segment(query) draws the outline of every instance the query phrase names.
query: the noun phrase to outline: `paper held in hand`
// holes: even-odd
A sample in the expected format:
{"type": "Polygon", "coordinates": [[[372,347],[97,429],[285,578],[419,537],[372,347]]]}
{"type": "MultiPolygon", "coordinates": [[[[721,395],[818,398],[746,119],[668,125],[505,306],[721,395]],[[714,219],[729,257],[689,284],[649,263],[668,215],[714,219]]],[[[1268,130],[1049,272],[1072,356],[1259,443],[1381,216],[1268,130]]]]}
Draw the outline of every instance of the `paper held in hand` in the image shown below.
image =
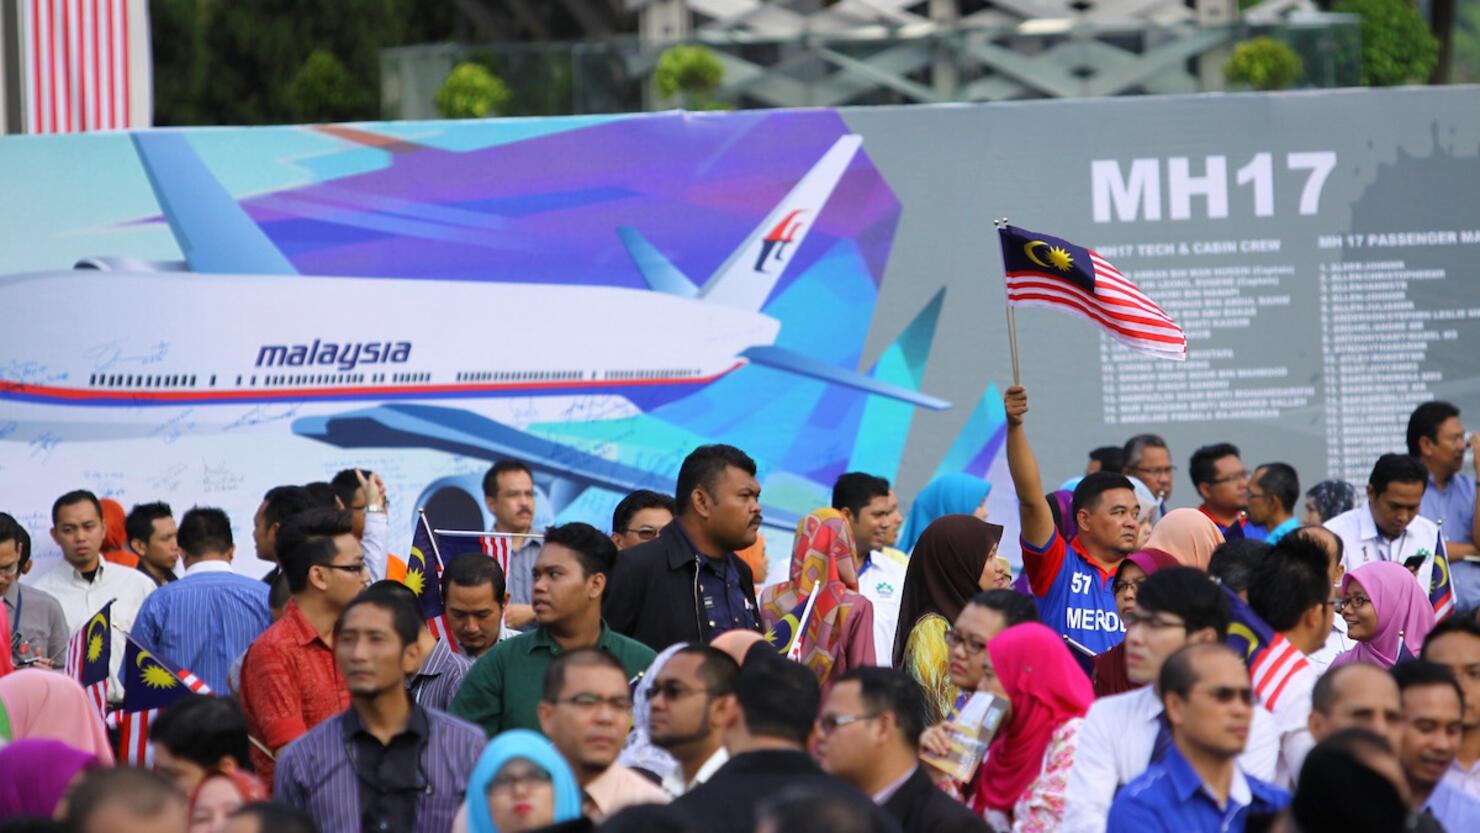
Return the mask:
{"type": "Polygon", "coordinates": [[[979,692],[968,695],[962,695],[946,721],[945,728],[951,740],[950,753],[942,758],[922,751],[922,760],[962,783],[970,781],[981,762],[1007,711],[1008,703],[1005,699],[986,692],[979,692]]]}

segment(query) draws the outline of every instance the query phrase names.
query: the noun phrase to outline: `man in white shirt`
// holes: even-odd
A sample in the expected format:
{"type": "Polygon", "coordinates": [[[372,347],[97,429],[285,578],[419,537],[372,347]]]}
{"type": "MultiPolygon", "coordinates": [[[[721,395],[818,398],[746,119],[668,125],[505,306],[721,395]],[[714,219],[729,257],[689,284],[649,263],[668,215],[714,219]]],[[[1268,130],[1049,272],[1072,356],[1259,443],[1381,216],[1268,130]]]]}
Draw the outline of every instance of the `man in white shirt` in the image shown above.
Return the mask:
{"type": "MultiPolygon", "coordinates": [[[[1334,591],[1339,591],[1345,569],[1343,562],[1344,546],[1341,538],[1335,533],[1323,526],[1304,526],[1290,533],[1285,537],[1306,539],[1320,545],[1328,559],[1328,578],[1334,591]]],[[[1354,646],[1354,642],[1347,636],[1345,620],[1340,616],[1333,616],[1324,645],[1314,652],[1308,654],[1307,658],[1318,676],[1326,671],[1337,656],[1354,646]]]]}
{"type": "Polygon", "coordinates": [[[1386,454],[1379,458],[1372,471],[1367,488],[1368,502],[1328,520],[1324,525],[1342,539],[1343,547],[1343,566],[1347,571],[1374,561],[1392,561],[1402,564],[1413,558],[1420,559],[1416,578],[1427,593],[1430,588],[1435,554],[1440,552],[1439,529],[1434,522],[1418,515],[1429,474],[1417,460],[1405,454],[1386,454]]]}
{"type": "Polygon", "coordinates": [[[849,472],[840,476],[833,487],[832,506],[850,523],[858,566],[858,591],[872,603],[874,616],[874,640],[877,665],[892,666],[892,654],[907,563],[907,559],[891,558],[883,552],[888,534],[898,514],[897,499],[891,498],[890,484],[885,479],[861,472],[849,472]]]}
{"type": "Polygon", "coordinates": [[[35,581],[36,587],[52,595],[60,603],[70,633],[75,633],[110,600],[114,601],[111,612],[112,635],[109,695],[110,701],[121,702],[124,694],[119,672],[125,653],[125,633],[129,631],[145,598],[156,588],[154,582],[140,571],[104,562],[100,555],[105,529],[100,501],[92,492],[77,490],[60,496],[53,505],[51,537],[62,550],[63,561],[35,581]]]}
{"type": "Polygon", "coordinates": [[[731,721],[731,712],[739,707],[732,695],[740,667],[729,655],[712,647],[690,645],[678,651],[666,662],[653,680],[641,682],[649,685],[649,732],[653,744],[671,754],[679,763],[679,768],[663,779],[663,787],[675,798],[703,783],[729,759],[723,744],[723,728],[731,721]]]}
{"type": "MultiPolygon", "coordinates": [[[[1138,591],[1135,609],[1126,620],[1126,660],[1128,677],[1142,688],[1101,699],[1092,704],[1081,727],[1074,763],[1070,773],[1063,830],[1067,833],[1103,833],[1109,810],[1117,789],[1139,776],[1172,746],[1170,728],[1165,721],[1163,704],[1153,685],[1165,660],[1185,645],[1223,641],[1229,624],[1229,613],[1223,590],[1198,569],[1177,567],[1161,569],[1143,582],[1138,591]]],[[[1260,780],[1273,781],[1279,755],[1279,735],[1271,714],[1261,706],[1255,706],[1247,747],[1238,762],[1243,771],[1260,780]]]]}
{"type": "Polygon", "coordinates": [[[1315,745],[1308,728],[1312,690],[1318,676],[1306,657],[1324,647],[1334,614],[1333,593],[1328,574],[1329,560],[1323,546],[1304,536],[1287,536],[1253,567],[1248,590],[1250,608],[1277,632],[1274,639],[1251,664],[1251,678],[1260,703],[1273,714],[1279,735],[1280,751],[1274,783],[1283,788],[1292,788],[1308,751],[1315,745]]]}
{"type": "Polygon", "coordinates": [[[1462,688],[1464,709],[1461,735],[1454,760],[1443,779],[1475,798],[1480,799],[1480,622],[1460,616],[1451,616],[1439,625],[1426,637],[1422,650],[1422,658],[1448,668],[1462,688]]]}

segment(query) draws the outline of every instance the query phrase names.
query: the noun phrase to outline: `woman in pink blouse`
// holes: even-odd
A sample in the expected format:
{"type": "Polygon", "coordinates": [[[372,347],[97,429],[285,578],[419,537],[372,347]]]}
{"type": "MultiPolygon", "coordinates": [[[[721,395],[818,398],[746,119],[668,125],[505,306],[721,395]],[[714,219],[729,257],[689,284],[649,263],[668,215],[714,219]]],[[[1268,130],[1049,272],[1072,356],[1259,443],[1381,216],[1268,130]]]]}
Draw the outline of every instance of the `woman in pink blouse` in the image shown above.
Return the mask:
{"type": "Polygon", "coordinates": [[[1011,704],[970,789],[970,804],[997,833],[1035,833],[1058,830],[1063,816],[1065,791],[1083,716],[1094,698],[1090,682],[1056,632],[1040,623],[1025,623],[1008,628],[989,641],[983,655],[983,674],[976,691],[994,693],[1011,704]]]}

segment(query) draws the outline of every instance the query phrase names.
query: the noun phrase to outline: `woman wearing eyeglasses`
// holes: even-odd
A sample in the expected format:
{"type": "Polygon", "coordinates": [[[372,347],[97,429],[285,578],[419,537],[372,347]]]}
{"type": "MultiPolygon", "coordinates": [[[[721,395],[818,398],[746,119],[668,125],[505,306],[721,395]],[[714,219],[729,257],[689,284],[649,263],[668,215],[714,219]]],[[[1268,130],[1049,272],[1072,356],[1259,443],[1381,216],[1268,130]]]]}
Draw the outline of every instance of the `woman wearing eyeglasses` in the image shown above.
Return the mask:
{"type": "Polygon", "coordinates": [[[516,729],[502,733],[485,747],[469,779],[464,806],[453,826],[454,833],[519,833],[557,825],[589,828],[582,817],[580,792],[573,774],[564,759],[544,737],[530,730],[516,729]]]}
{"type": "Polygon", "coordinates": [[[949,711],[959,692],[949,677],[950,654],[945,635],[971,599],[981,591],[993,587],[997,576],[992,564],[1004,528],[971,515],[957,514],[938,518],[926,528],[915,545],[906,574],[893,653],[893,666],[913,676],[926,692],[927,726],[940,722],[949,711]]]}
{"type": "Polygon", "coordinates": [[[873,609],[870,601],[857,592],[858,569],[850,523],[838,512],[831,508],[815,510],[799,522],[796,532],[788,581],[766,588],[759,599],[763,627],[785,639],[795,632],[805,613],[800,662],[811,670],[824,687],[831,678],[857,666],[874,664],[873,609]],[[805,611],[809,596],[818,594],[810,612],[805,611]]]}
{"type": "Polygon", "coordinates": [[[1435,625],[1433,609],[1427,594],[1407,568],[1396,562],[1377,561],[1366,564],[1346,573],[1342,581],[1342,597],[1334,606],[1347,625],[1347,636],[1358,644],[1332,661],[1332,667],[1359,661],[1370,662],[1388,669],[1400,661],[1418,656],[1424,640],[1435,625]]]}
{"type": "Polygon", "coordinates": [[[1007,628],[988,642],[982,658],[982,675],[976,691],[993,693],[1011,704],[969,790],[971,805],[997,833],[1036,833],[1059,830],[1064,813],[1066,789],[1080,725],[1094,696],[1087,678],[1057,632],[1039,623],[1026,623],[1007,628]]]}

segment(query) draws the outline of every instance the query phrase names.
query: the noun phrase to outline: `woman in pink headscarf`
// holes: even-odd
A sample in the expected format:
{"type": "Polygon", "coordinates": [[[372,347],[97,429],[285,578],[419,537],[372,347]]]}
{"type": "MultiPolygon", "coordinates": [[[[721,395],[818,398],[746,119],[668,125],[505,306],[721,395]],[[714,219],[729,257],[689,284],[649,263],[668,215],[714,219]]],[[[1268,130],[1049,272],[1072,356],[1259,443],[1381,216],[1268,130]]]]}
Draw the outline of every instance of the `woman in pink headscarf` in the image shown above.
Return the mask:
{"type": "Polygon", "coordinates": [[[95,756],[105,765],[113,765],[114,759],[102,722],[84,690],[76,681],[56,671],[25,669],[0,678],[0,703],[3,707],[10,731],[8,740],[49,739],[60,741],[76,749],[95,756]]]}
{"type": "Polygon", "coordinates": [[[1094,697],[1088,680],[1058,634],[1040,623],[1026,623],[1007,628],[987,643],[983,659],[983,675],[976,691],[994,693],[1011,704],[972,784],[969,803],[997,833],[1031,833],[1059,830],[1065,807],[1065,793],[1083,717],[1094,697]]]}
{"type": "Polygon", "coordinates": [[[1184,508],[1170,511],[1153,527],[1150,537],[1146,542],[1145,549],[1163,551],[1173,556],[1183,565],[1206,571],[1213,553],[1226,540],[1214,522],[1197,509],[1184,508]]]}
{"type": "Polygon", "coordinates": [[[1418,656],[1425,639],[1436,623],[1430,600],[1411,572],[1400,563],[1380,561],[1363,565],[1345,574],[1342,583],[1342,598],[1335,606],[1347,624],[1348,637],[1357,642],[1354,647],[1338,656],[1332,663],[1332,667],[1363,660],[1388,669],[1402,660],[1418,656]]]}
{"type": "MultiPolygon", "coordinates": [[[[1115,577],[1113,588],[1119,617],[1124,620],[1135,607],[1137,590],[1142,582],[1150,575],[1165,567],[1184,566],[1177,558],[1163,551],[1146,549],[1132,553],[1121,562],[1115,577]]],[[[1104,697],[1133,690],[1139,686],[1130,680],[1126,669],[1125,644],[1123,640],[1111,648],[1095,656],[1092,661],[1091,679],[1095,697],[1104,697]]]]}

